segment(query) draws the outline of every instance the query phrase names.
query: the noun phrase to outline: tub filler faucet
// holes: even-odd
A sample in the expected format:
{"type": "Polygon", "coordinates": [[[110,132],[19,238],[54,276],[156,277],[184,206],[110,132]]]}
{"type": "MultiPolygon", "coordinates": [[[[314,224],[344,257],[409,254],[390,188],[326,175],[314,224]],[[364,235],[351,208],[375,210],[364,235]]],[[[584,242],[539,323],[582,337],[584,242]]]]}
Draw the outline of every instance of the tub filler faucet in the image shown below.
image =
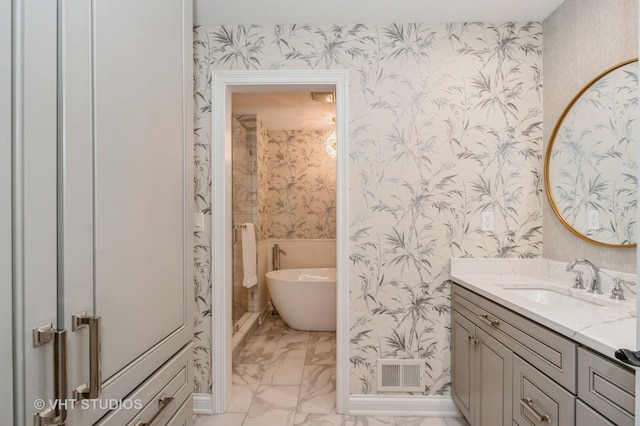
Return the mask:
{"type": "Polygon", "coordinates": [[[566,268],[567,271],[574,271],[574,267],[578,264],[584,264],[588,266],[592,269],[592,280],[588,290],[589,293],[602,294],[601,287],[601,280],[599,271],[599,267],[598,267],[588,260],[581,258],[575,259],[568,264],[566,268]]]}
{"type": "Polygon", "coordinates": [[[280,258],[281,254],[286,255],[287,253],[283,250],[280,248],[279,244],[276,243],[272,248],[272,269],[275,270],[280,270],[280,258]]]}

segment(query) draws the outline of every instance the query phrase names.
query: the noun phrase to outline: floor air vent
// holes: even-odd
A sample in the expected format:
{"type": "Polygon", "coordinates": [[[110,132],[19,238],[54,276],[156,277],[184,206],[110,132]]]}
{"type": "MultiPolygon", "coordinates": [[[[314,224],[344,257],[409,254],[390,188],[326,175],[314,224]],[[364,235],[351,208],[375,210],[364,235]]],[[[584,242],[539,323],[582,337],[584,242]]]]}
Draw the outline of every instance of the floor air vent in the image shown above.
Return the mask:
{"type": "Polygon", "coordinates": [[[380,392],[424,392],[424,387],[425,365],[424,361],[419,359],[415,360],[379,359],[377,362],[377,379],[378,384],[377,389],[380,392]]]}

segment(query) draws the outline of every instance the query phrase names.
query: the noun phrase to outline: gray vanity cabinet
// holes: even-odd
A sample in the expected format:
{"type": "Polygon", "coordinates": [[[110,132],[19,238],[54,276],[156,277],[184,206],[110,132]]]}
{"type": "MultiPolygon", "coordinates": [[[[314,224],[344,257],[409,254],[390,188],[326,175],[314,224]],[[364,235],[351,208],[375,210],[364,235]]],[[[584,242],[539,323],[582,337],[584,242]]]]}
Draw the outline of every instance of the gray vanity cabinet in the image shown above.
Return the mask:
{"type": "Polygon", "coordinates": [[[472,426],[487,425],[555,425],[559,426],[580,425],[598,426],[613,425],[634,425],[635,381],[634,371],[581,346],[576,342],[454,283],[452,289],[452,400],[472,426]]]}
{"type": "Polygon", "coordinates": [[[604,358],[596,353],[581,347],[578,351],[578,397],[587,404],[605,416],[615,424],[621,426],[633,426],[635,422],[635,375],[633,371],[613,361],[604,358]]]}
{"type": "Polygon", "coordinates": [[[466,419],[473,425],[492,426],[505,425],[512,425],[512,410],[511,406],[512,392],[512,351],[480,328],[475,326],[468,318],[458,311],[454,310],[452,320],[452,344],[453,348],[452,372],[454,376],[452,388],[452,396],[466,419]]]}

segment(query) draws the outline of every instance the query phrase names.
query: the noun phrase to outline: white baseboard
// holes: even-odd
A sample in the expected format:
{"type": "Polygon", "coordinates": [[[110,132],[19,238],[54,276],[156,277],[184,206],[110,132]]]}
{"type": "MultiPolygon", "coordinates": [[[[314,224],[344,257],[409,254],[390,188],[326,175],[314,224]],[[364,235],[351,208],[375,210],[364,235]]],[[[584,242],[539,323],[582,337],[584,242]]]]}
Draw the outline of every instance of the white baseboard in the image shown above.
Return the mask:
{"type": "Polygon", "coordinates": [[[349,398],[348,409],[350,415],[355,416],[375,415],[396,416],[448,417],[460,417],[461,415],[450,396],[413,396],[391,395],[351,395],[349,398]]]}
{"type": "MultiPolygon", "coordinates": [[[[376,415],[393,416],[451,417],[461,417],[460,413],[455,406],[451,398],[447,396],[425,396],[371,395],[351,395],[349,398],[349,415],[354,416],[372,416],[376,415]]],[[[201,415],[210,415],[214,414],[212,409],[213,405],[212,394],[194,394],[193,398],[194,404],[194,414],[201,415]]]]}
{"type": "Polygon", "coordinates": [[[193,395],[193,408],[194,414],[203,415],[210,415],[214,414],[212,409],[213,405],[213,399],[211,394],[205,394],[197,393],[193,395]]]}

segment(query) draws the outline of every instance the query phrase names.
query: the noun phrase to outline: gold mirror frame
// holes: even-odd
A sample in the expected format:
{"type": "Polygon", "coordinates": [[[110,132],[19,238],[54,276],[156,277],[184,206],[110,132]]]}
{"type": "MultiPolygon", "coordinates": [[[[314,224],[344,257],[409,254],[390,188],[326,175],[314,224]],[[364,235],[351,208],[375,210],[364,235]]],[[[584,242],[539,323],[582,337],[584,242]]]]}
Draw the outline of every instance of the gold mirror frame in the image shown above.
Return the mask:
{"type": "MultiPolygon", "coordinates": [[[[573,227],[563,216],[555,202],[551,190],[551,185],[549,177],[549,170],[552,151],[556,137],[567,115],[583,94],[602,78],[611,72],[627,65],[638,61],[638,57],[623,62],[609,68],[595,77],[582,88],[573,98],[565,108],[557,121],[549,140],[545,156],[544,173],[545,189],[547,197],[555,215],[565,227],[575,235],[586,241],[603,247],[622,248],[632,248],[637,246],[637,242],[628,244],[611,244],[595,240],[585,235],[573,227]]],[[[636,231],[635,235],[637,240],[638,231],[636,231]]]]}

